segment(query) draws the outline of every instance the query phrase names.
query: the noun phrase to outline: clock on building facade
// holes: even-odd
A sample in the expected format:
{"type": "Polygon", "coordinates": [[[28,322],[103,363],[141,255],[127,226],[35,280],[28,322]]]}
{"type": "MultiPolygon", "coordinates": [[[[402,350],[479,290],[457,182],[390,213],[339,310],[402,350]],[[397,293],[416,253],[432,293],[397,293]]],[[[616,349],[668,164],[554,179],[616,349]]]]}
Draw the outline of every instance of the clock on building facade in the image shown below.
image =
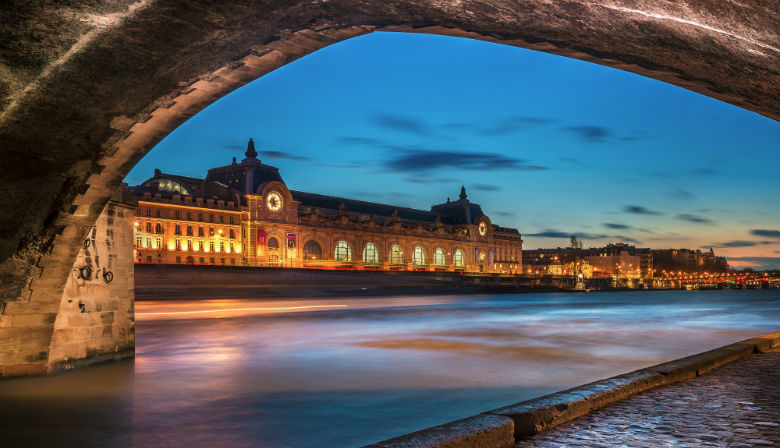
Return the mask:
{"type": "Polygon", "coordinates": [[[281,210],[283,206],[283,201],[281,196],[277,191],[273,191],[268,193],[266,197],[266,206],[270,211],[277,212],[281,210]]]}
{"type": "Polygon", "coordinates": [[[483,221],[479,223],[478,230],[480,236],[485,236],[487,232],[487,226],[485,222],[483,221]]]}

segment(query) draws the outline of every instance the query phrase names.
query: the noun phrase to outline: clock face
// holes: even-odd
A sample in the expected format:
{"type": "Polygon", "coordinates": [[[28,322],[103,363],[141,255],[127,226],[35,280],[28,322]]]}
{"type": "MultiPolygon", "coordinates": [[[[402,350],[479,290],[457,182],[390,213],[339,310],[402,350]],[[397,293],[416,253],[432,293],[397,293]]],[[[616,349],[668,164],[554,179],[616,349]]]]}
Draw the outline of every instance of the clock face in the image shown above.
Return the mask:
{"type": "Polygon", "coordinates": [[[268,193],[266,197],[266,204],[267,208],[271,211],[276,212],[280,211],[283,205],[283,201],[281,196],[277,191],[273,191],[268,193]]]}
{"type": "Polygon", "coordinates": [[[480,222],[479,226],[478,227],[479,234],[482,236],[485,236],[487,229],[485,222],[480,222]]]}

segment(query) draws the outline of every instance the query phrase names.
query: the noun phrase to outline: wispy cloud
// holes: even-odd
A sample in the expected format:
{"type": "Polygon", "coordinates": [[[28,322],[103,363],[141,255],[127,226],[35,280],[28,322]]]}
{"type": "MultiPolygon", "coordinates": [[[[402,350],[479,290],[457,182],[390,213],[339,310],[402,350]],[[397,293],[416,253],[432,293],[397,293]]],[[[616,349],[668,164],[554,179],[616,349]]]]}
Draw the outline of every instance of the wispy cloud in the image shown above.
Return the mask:
{"type": "Polygon", "coordinates": [[[780,268],[780,257],[727,257],[727,259],[730,263],[735,261],[734,265],[747,266],[763,270],[777,269],[780,268]]]}
{"type": "Polygon", "coordinates": [[[340,144],[347,145],[355,145],[376,146],[382,143],[380,140],[374,138],[357,136],[342,136],[336,138],[336,142],[340,144]]]}
{"type": "Polygon", "coordinates": [[[495,185],[489,184],[474,184],[469,187],[471,189],[482,191],[489,191],[487,192],[499,191],[500,187],[495,185]]]}
{"type": "Polygon", "coordinates": [[[430,127],[427,123],[414,117],[382,113],[377,113],[371,116],[371,121],[376,125],[383,128],[413,134],[419,136],[428,136],[431,132],[430,127]]]}
{"type": "Polygon", "coordinates": [[[611,238],[625,242],[636,243],[640,242],[639,241],[633,238],[627,236],[621,235],[616,235],[611,238]]]}
{"type": "Polygon", "coordinates": [[[260,154],[260,156],[270,159],[280,159],[298,161],[307,161],[311,158],[300,156],[296,156],[285,152],[268,150],[263,150],[260,154]]]}
{"type": "Polygon", "coordinates": [[[609,236],[601,234],[596,234],[577,232],[565,232],[553,229],[547,229],[539,233],[525,234],[530,237],[551,238],[570,238],[571,236],[575,236],[582,239],[603,239],[609,236]]]}
{"type": "Polygon", "coordinates": [[[567,157],[563,157],[565,158],[560,158],[561,161],[574,165],[581,167],[590,167],[591,165],[579,159],[575,158],[567,157]]]}
{"type": "Polygon", "coordinates": [[[780,238],[780,231],[776,230],[762,229],[754,229],[749,232],[753,235],[765,237],[770,238],[780,238]]]}
{"type": "Polygon", "coordinates": [[[616,223],[603,223],[603,226],[610,229],[628,229],[631,227],[630,226],[622,224],[616,223]]]}
{"type": "Polygon", "coordinates": [[[748,247],[752,247],[772,243],[767,241],[761,241],[739,240],[733,240],[728,242],[720,243],[716,243],[706,246],[702,246],[702,248],[707,248],[711,247],[718,248],[729,248],[748,247]]]}
{"type": "Polygon", "coordinates": [[[602,126],[584,125],[582,126],[569,126],[562,128],[565,130],[572,133],[585,141],[595,143],[603,143],[614,134],[611,130],[602,126]]]}
{"type": "Polygon", "coordinates": [[[623,208],[624,213],[638,214],[647,215],[662,215],[663,213],[649,209],[643,206],[635,205],[628,205],[623,208]]]}
{"type": "Polygon", "coordinates": [[[515,213],[503,211],[494,212],[495,215],[505,217],[515,217],[517,216],[515,213]]]}
{"type": "Polygon", "coordinates": [[[713,222],[712,220],[700,216],[688,214],[678,214],[677,219],[694,223],[707,224],[712,224],[713,222]]]}
{"type": "Polygon", "coordinates": [[[672,197],[680,199],[692,199],[696,196],[694,194],[688,191],[680,189],[676,189],[668,194],[672,197]]]}
{"type": "Polygon", "coordinates": [[[709,176],[719,174],[719,171],[714,169],[709,168],[705,168],[699,167],[701,168],[696,168],[692,170],[691,171],[692,174],[696,175],[709,176]]]}
{"type": "Polygon", "coordinates": [[[412,172],[417,173],[447,168],[453,169],[476,170],[486,171],[497,170],[543,171],[548,169],[547,167],[527,164],[525,160],[518,159],[495,153],[478,153],[466,152],[425,150],[419,149],[417,150],[401,150],[394,154],[391,159],[385,162],[385,166],[392,171],[401,172],[412,172]]]}
{"type": "Polygon", "coordinates": [[[510,118],[492,126],[489,126],[481,129],[480,134],[490,136],[504,135],[528,128],[548,125],[555,122],[555,120],[544,117],[524,116],[510,118]]]}
{"type": "Polygon", "coordinates": [[[441,178],[430,177],[429,175],[424,177],[408,177],[404,180],[411,183],[422,184],[445,183],[458,184],[459,181],[455,179],[441,178]]]}

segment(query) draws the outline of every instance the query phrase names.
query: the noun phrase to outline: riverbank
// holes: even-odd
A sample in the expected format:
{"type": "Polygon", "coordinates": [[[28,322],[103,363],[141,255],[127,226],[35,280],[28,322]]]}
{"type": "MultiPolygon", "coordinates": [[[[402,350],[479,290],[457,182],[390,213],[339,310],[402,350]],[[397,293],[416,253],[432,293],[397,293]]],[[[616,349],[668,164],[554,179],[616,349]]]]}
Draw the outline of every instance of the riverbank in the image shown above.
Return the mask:
{"type": "Polygon", "coordinates": [[[469,276],[454,272],[406,271],[332,270],[256,267],[135,264],[135,300],[160,300],[233,297],[238,298],[251,297],[255,298],[270,297],[274,298],[375,296],[492,293],[559,292],[575,289],[574,281],[567,279],[485,276],[469,276]]]}
{"type": "MultiPolygon", "coordinates": [[[[588,279],[584,289],[578,289],[574,277],[477,275],[443,271],[330,270],[260,267],[178,265],[135,264],[135,300],[179,300],[237,298],[308,298],[369,296],[476,294],[507,294],[553,292],[636,291],[640,289],[611,286],[611,279],[588,279]]],[[[652,288],[653,291],[679,290],[681,288],[652,288]]]]}
{"type": "MultiPolygon", "coordinates": [[[[528,446],[526,442],[530,436],[541,433],[632,396],[660,387],[696,378],[729,363],[771,350],[780,344],[780,333],[771,333],[688,357],[638,370],[625,374],[501,408],[454,422],[438,426],[367,446],[365,448],[398,448],[411,446],[429,448],[447,447],[451,448],[479,446],[483,448],[506,448],[519,442],[521,446],[528,446]]],[[[755,374],[766,375],[764,371],[754,371],[755,374]]],[[[777,378],[777,371],[775,366],[773,376],[777,378]]]]}

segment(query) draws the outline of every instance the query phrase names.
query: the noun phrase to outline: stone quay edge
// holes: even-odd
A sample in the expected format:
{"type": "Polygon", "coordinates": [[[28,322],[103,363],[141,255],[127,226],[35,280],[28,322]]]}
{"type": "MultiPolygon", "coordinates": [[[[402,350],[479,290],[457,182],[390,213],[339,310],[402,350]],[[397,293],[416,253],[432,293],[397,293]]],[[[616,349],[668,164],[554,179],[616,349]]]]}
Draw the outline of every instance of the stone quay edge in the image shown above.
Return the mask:
{"type": "Polygon", "coordinates": [[[369,445],[363,448],[405,448],[409,447],[444,448],[474,447],[479,448],[507,448],[515,444],[518,439],[542,432],[629,397],[660,386],[671,384],[697,377],[721,366],[756,353],[762,353],[780,344],[780,331],[755,337],[722,347],[676,360],[660,364],[500,408],[477,415],[369,445]]]}

